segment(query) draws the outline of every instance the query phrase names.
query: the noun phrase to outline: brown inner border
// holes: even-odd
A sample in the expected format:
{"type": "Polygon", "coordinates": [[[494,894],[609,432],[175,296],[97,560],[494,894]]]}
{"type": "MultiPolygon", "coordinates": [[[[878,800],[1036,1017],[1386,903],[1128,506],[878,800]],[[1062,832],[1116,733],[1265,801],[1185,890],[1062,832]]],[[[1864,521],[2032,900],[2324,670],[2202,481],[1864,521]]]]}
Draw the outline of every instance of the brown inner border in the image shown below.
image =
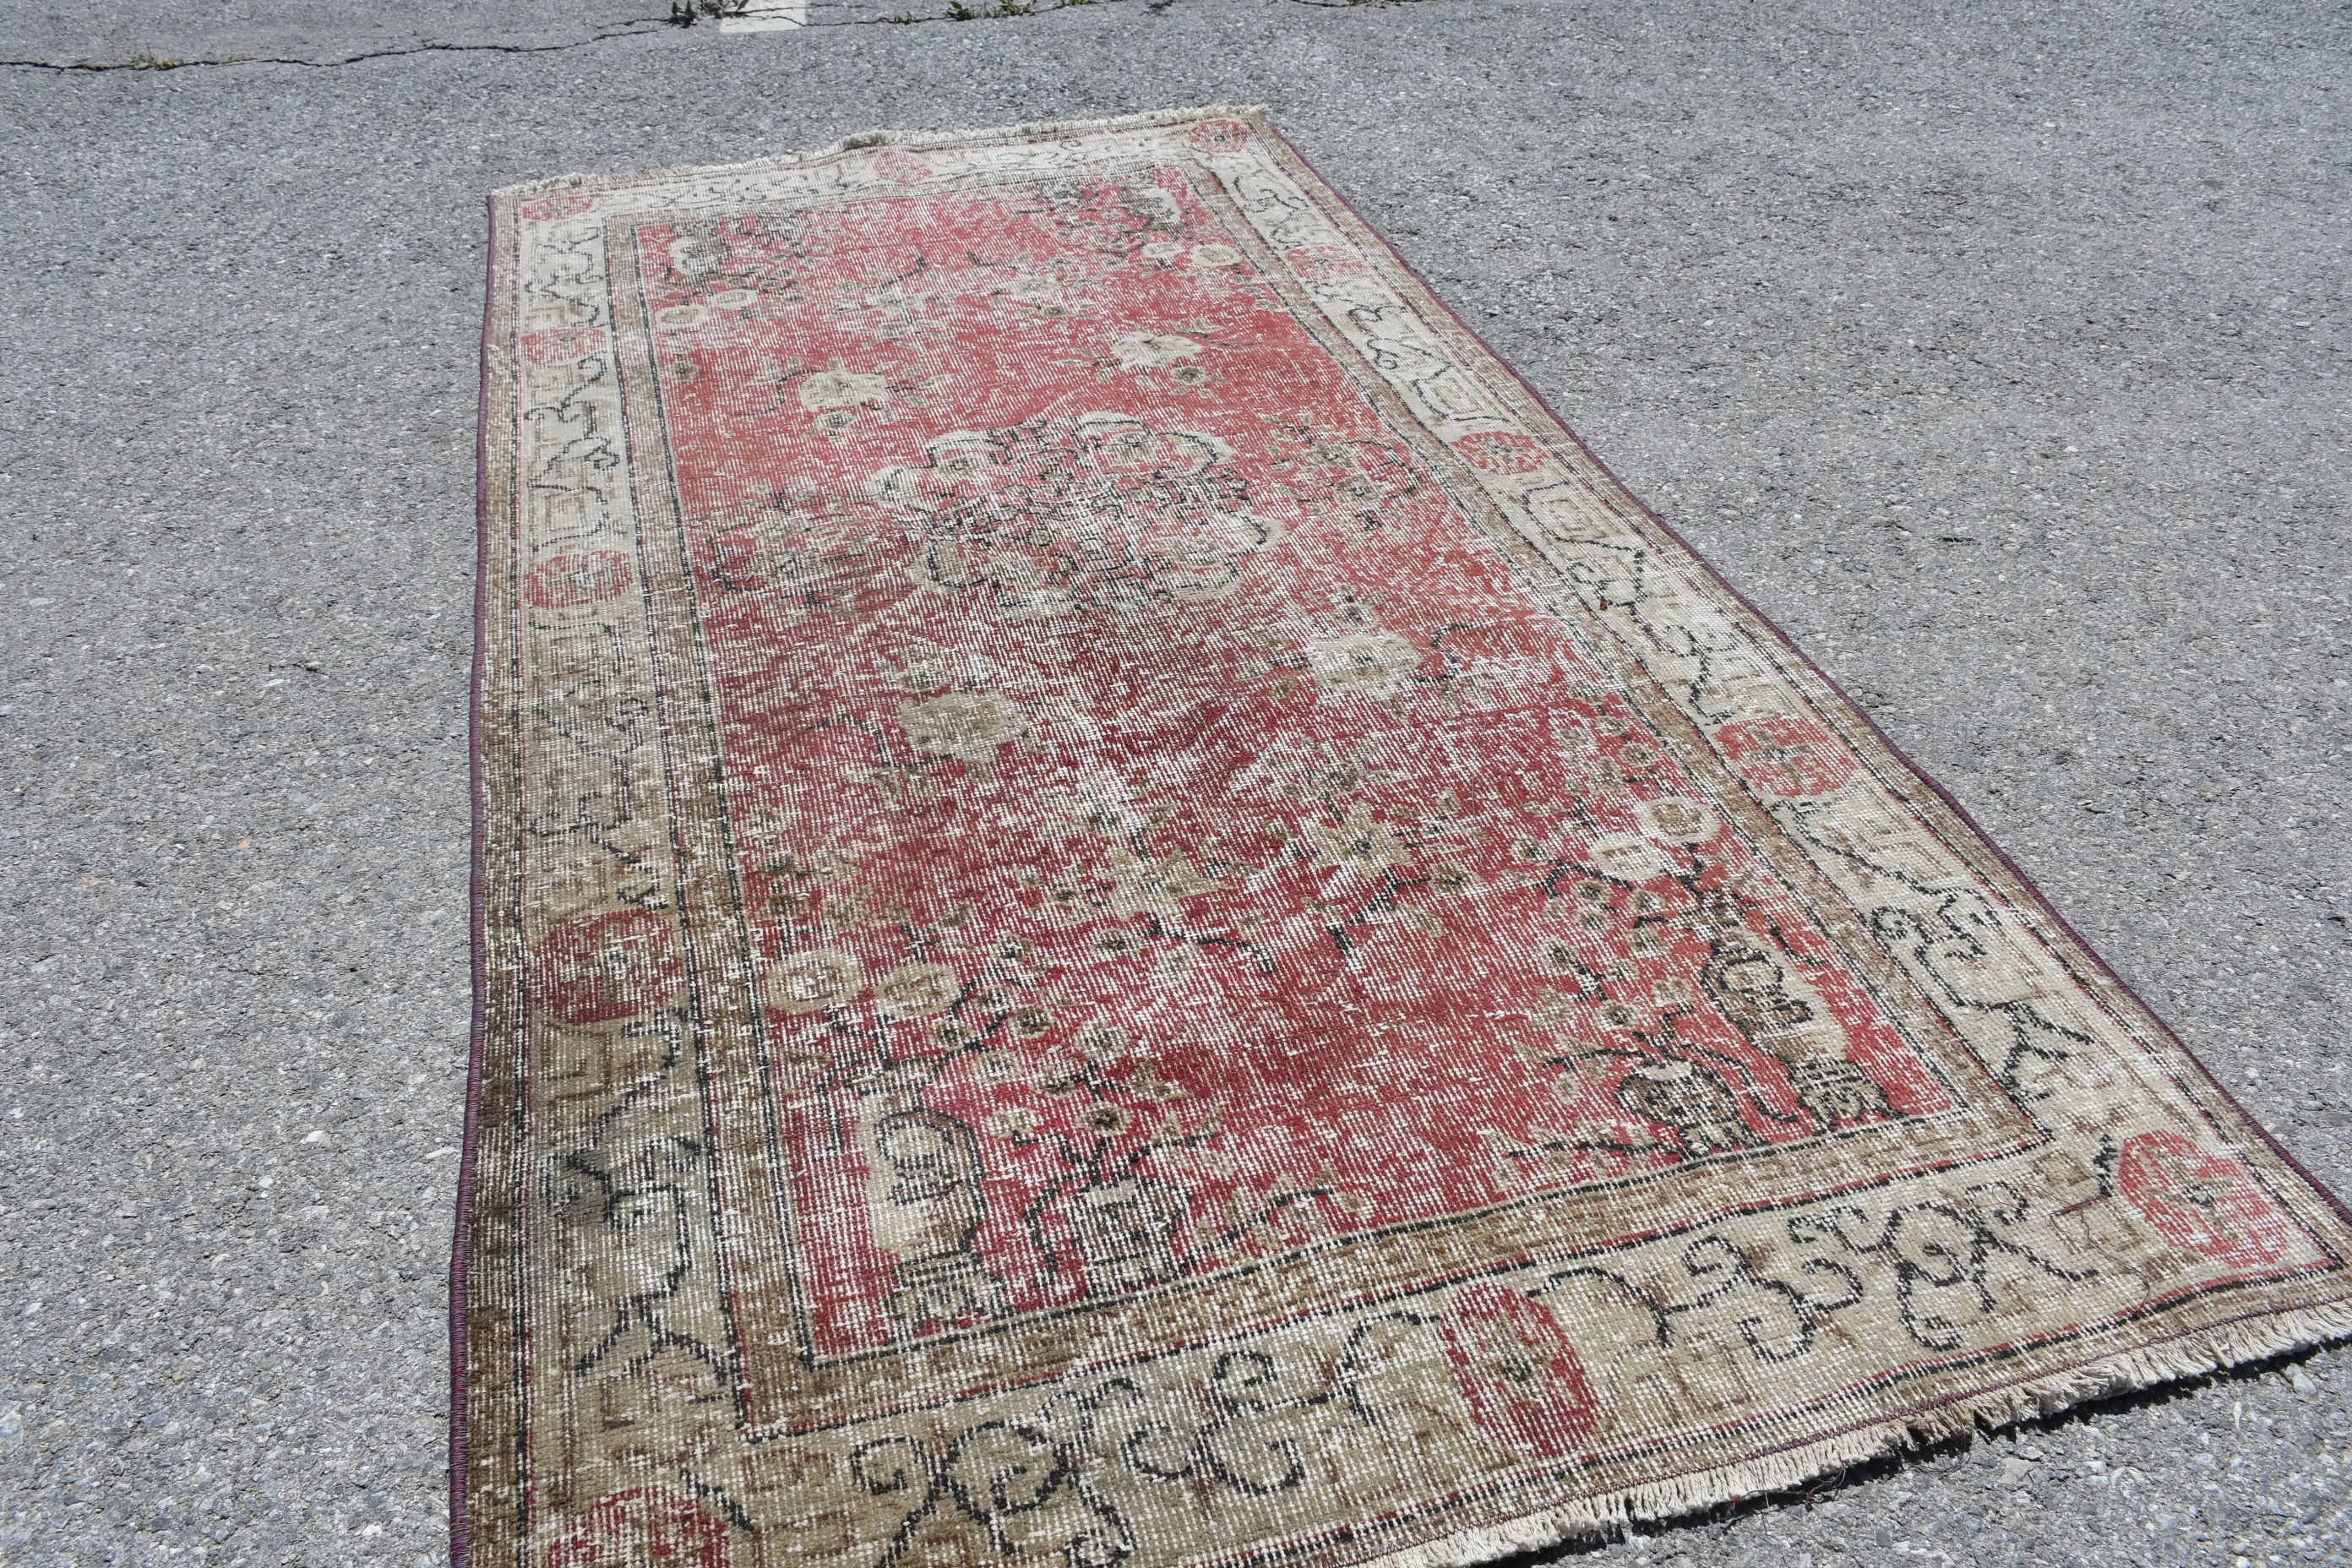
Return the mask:
{"type": "Polygon", "coordinates": [[[478,1547],[493,1561],[516,1555],[528,1536],[532,1497],[527,1423],[530,1379],[524,1226],[527,1083],[520,820],[523,805],[518,552],[517,383],[512,349],[520,325],[514,292],[521,243],[512,200],[490,199],[477,455],[478,571],[471,752],[474,822],[471,889],[475,1000],[465,1142],[452,1252],[451,1536],[453,1563],[464,1564],[478,1547]]]}

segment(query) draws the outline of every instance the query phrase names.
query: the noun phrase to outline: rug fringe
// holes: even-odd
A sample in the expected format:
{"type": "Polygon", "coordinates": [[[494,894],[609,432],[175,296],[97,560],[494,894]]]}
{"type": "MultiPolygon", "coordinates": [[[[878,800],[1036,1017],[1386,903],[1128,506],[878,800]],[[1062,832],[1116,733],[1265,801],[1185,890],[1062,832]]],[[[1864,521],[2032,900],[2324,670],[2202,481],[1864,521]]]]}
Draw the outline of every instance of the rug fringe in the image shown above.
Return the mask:
{"type": "Polygon", "coordinates": [[[2186,1333],[2169,1342],[2118,1354],[2065,1373],[1993,1391],[1748,1460],[1585,1498],[1496,1523],[1451,1532],[1423,1542],[1351,1560],[1358,1568],[1468,1568],[1513,1554],[1620,1538],[1635,1523],[1664,1521],[1718,1505],[1785,1490],[1853,1463],[1983,1430],[1989,1432],[2093,1400],[2239,1367],[2273,1357],[2352,1338],[2352,1302],[2334,1302],[2186,1333]]]}
{"type": "Polygon", "coordinates": [[[729,163],[688,165],[598,174],[574,174],[497,188],[490,195],[502,201],[675,179],[740,174],[814,162],[869,147],[889,145],[912,150],[931,150],[1025,137],[1072,135],[1154,127],[1219,117],[1264,119],[1264,104],[1207,104],[1093,119],[1029,121],[957,132],[873,130],[846,136],[823,147],[729,163]]]}

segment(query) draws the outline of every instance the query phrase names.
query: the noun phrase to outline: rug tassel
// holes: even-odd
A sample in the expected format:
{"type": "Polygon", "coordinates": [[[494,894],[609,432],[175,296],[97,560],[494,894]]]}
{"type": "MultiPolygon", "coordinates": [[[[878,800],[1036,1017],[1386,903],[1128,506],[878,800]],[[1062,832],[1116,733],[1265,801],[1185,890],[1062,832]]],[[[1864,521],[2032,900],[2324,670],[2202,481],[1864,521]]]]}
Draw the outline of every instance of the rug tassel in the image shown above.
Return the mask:
{"type": "Polygon", "coordinates": [[[2086,1401],[2221,1371],[2352,1337],[2352,1303],[2337,1302],[2186,1334],[2171,1342],[2122,1354],[2085,1368],[1927,1410],[1778,1453],[1687,1475],[1597,1494],[1494,1524],[1455,1531],[1420,1543],[1354,1560],[1360,1568],[1465,1568],[1517,1553],[1620,1538],[1634,1524],[1665,1521],[1716,1506],[1782,1491],[1856,1462],[2056,1414],[2086,1401]]]}

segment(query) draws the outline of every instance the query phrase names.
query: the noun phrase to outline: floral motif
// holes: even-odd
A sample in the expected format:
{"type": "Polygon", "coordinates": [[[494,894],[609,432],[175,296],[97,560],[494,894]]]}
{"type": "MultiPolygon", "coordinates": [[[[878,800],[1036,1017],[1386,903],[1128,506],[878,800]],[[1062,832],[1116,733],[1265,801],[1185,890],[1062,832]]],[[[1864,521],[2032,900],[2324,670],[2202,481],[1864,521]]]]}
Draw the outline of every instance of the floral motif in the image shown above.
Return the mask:
{"type": "Polygon", "coordinates": [[[1851,752],[1813,721],[1785,715],[1725,724],[1714,733],[1720,752],[1749,784],[1769,794],[1785,796],[1810,796],[1828,794],[1846,784],[1857,768],[1851,752]]]}
{"type": "Polygon", "coordinates": [[[1700,1155],[1752,1146],[1759,1141],[1739,1111],[1738,1100],[1717,1072],[1686,1059],[1647,1061],[1627,1072],[1619,1082],[1616,1098],[1625,1110],[1670,1129],[1691,1154],[1700,1155]]]}
{"type": "Polygon", "coordinates": [[[1666,796],[1641,801],[1635,809],[1646,835],[1661,842],[1681,846],[1696,846],[1712,840],[1722,828],[1721,819],[1695,800],[1680,796],[1666,796]]]}
{"type": "Polygon", "coordinates": [[[2261,1189],[2242,1162],[2208,1152],[2180,1132],[2163,1131],[2139,1134],[2125,1142],[2116,1163],[2116,1184],[2167,1240],[2233,1269],[2249,1269],[2277,1263],[2285,1256],[2294,1236],[2291,1223],[2277,1203],[2261,1189]]]}
{"type": "Polygon", "coordinates": [[[1338,824],[1306,823],[1300,830],[1322,863],[1333,868],[1374,873],[1405,862],[1409,857],[1391,826],[1371,817],[1368,806],[1357,802],[1338,824]]]}
{"type": "Polygon", "coordinates": [[[671,920],[650,910],[621,910],[577,916],[554,925],[538,942],[532,952],[533,994],[550,1017],[573,1026],[606,1023],[637,1016],[673,1000],[681,987],[684,971],[671,920]]]}
{"type": "Polygon", "coordinates": [[[1516,475],[1530,474],[1544,467],[1548,459],[1546,452],[1532,437],[1519,432],[1490,431],[1466,435],[1454,443],[1456,451],[1474,467],[1491,473],[1516,475]]]}
{"type": "Polygon", "coordinates": [[[729,1568],[727,1525],[695,1500],[656,1488],[635,1488],[601,1497],[563,1537],[550,1546],[541,1561],[543,1568],[729,1568]]]}
{"type": "Polygon", "coordinates": [[[1173,919],[1181,913],[1184,901],[1212,891],[1220,885],[1214,879],[1201,876],[1183,854],[1172,854],[1157,858],[1138,858],[1123,848],[1114,852],[1109,875],[1114,891],[1108,904],[1114,912],[1125,915],[1150,915],[1173,919]]]}
{"type": "Polygon", "coordinates": [[[837,511],[796,505],[788,498],[777,498],[757,521],[713,535],[710,554],[726,588],[765,587],[783,604],[819,605],[879,569],[876,544],[860,526],[868,521],[845,508],[837,511]]]}
{"type": "Polygon", "coordinates": [[[1188,337],[1173,333],[1131,332],[1114,339],[1111,343],[1113,353],[1122,367],[1132,370],[1150,370],[1174,365],[1199,356],[1202,345],[1188,337]]]}
{"type": "Polygon", "coordinates": [[[923,541],[910,570],[918,583],[941,593],[983,592],[1000,611],[1017,618],[1045,618],[1083,610],[1218,599],[1234,589],[1244,560],[1276,542],[1279,530],[1250,508],[1250,489],[1233,466],[1233,450],[1213,434],[1177,427],[1160,428],[1134,415],[1102,412],[992,431],[950,433],[928,444],[923,466],[886,468],[868,487],[876,499],[919,531],[923,541]]]}
{"type": "Polygon", "coordinates": [[[551,222],[582,215],[593,210],[594,204],[592,197],[584,194],[574,193],[538,198],[520,204],[518,210],[525,220],[535,223],[551,222]]]}
{"type": "Polygon", "coordinates": [[[1587,863],[1604,875],[1622,881],[1641,882],[1668,874],[1673,863],[1649,840],[1635,835],[1609,835],[1593,840],[1583,856],[1587,863]]]}
{"type": "Polygon", "coordinates": [[[574,608],[613,598],[627,591],[635,579],[628,556],[614,551],[593,551],[555,555],[535,566],[525,577],[523,591],[527,601],[541,610],[574,608]]]}
{"type": "Polygon", "coordinates": [[[1562,1324],[1551,1310],[1521,1292],[1486,1283],[1456,1289],[1439,1325],[1448,1367],[1481,1428],[1515,1448],[1549,1458],[1565,1458],[1585,1448],[1602,1416],[1582,1363],[1562,1324]]]}
{"type": "Polygon", "coordinates": [[[888,400],[889,389],[887,379],[881,374],[830,370],[814,373],[802,380],[796,395],[801,407],[814,412],[860,406],[877,407],[888,400]]]}
{"type": "Polygon", "coordinates": [[[874,161],[876,171],[885,179],[902,184],[917,184],[932,177],[932,167],[920,157],[900,150],[892,150],[883,153],[874,161]]]}
{"type": "Polygon", "coordinates": [[[727,240],[715,231],[688,230],[674,237],[667,252],[667,264],[674,274],[690,284],[705,284],[727,268],[733,253],[727,240]]]}
{"type": "Polygon", "coordinates": [[[908,705],[901,716],[910,741],[922,752],[982,767],[993,761],[1000,748],[1021,739],[1028,731],[1019,706],[997,692],[953,692],[908,705]]]}
{"type": "Polygon", "coordinates": [[[548,365],[574,363],[605,350],[609,336],[603,328],[562,328],[546,330],[525,334],[519,340],[524,357],[532,365],[548,365]]]}
{"type": "Polygon", "coordinates": [[[1229,118],[1202,121],[1192,128],[1188,134],[1188,141],[1194,149],[1213,156],[1237,153],[1248,144],[1251,135],[1250,127],[1242,121],[1229,118]]]}
{"type": "Polygon", "coordinates": [[[862,967],[854,955],[839,951],[823,950],[789,954],[769,968],[764,989],[769,1003],[782,1012],[796,1014],[815,1013],[848,1003],[864,988],[862,967]]]}
{"type": "Polygon", "coordinates": [[[1360,254],[1349,247],[1332,244],[1295,247],[1283,253],[1283,259],[1296,276],[1308,282],[1328,282],[1362,276],[1370,272],[1370,267],[1360,254]]]}
{"type": "Polygon", "coordinates": [[[877,1008],[887,1016],[898,1018],[912,1018],[940,1014],[953,1005],[961,992],[961,984],[953,967],[940,963],[916,963],[900,966],[882,975],[875,982],[874,990],[877,1008]]]}
{"type": "Polygon", "coordinates": [[[1372,629],[1318,639],[1306,646],[1309,670],[1318,687],[1328,693],[1375,696],[1390,696],[1404,689],[1422,664],[1419,651],[1397,633],[1372,629]]]}

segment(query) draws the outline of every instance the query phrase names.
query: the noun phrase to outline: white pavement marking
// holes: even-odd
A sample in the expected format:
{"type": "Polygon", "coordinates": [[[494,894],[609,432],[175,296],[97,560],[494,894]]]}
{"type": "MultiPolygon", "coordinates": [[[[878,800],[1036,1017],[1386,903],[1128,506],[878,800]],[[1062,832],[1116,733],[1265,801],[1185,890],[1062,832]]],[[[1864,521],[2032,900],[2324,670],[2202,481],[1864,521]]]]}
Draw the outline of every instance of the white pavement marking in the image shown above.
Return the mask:
{"type": "Polygon", "coordinates": [[[730,32],[760,32],[794,29],[807,25],[807,0],[751,0],[742,13],[721,16],[719,23],[720,30],[730,32]]]}

